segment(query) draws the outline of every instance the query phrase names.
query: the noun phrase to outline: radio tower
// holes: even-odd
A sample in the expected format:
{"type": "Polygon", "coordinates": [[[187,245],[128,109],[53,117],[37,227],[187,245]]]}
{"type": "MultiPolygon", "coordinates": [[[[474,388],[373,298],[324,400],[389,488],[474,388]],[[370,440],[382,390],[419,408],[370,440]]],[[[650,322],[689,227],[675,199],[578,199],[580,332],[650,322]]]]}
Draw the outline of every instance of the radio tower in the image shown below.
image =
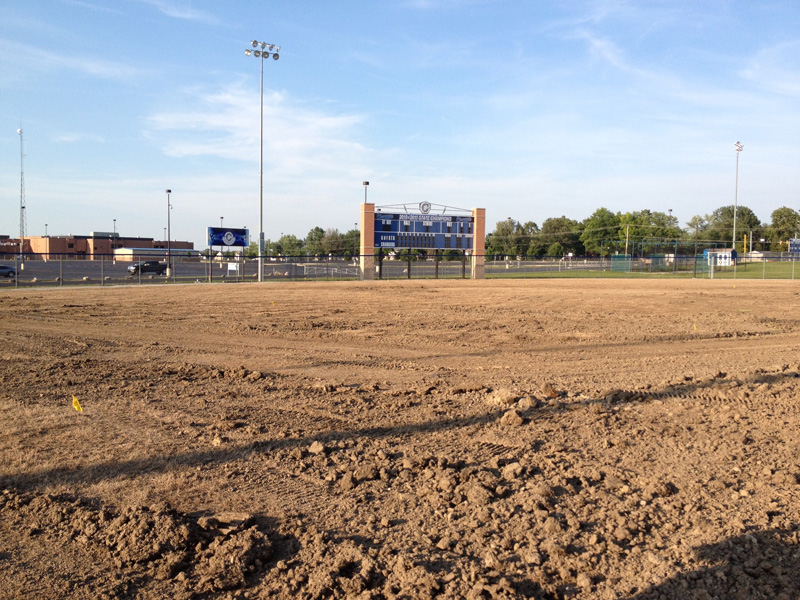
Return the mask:
{"type": "Polygon", "coordinates": [[[26,232],[26,211],[24,176],[24,156],[23,131],[20,127],[17,131],[20,137],[20,162],[21,166],[20,187],[20,256],[22,259],[23,249],[23,243],[26,232]]]}

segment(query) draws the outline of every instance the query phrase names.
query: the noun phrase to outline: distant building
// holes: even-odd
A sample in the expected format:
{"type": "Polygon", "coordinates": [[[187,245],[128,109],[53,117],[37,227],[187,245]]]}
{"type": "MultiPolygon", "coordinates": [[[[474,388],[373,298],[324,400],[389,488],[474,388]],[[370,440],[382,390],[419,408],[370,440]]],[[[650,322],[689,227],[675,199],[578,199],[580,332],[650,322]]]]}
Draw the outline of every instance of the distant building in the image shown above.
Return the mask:
{"type": "MultiPolygon", "coordinates": [[[[138,249],[147,250],[160,249],[161,256],[166,256],[167,241],[157,241],[152,238],[134,237],[124,237],[112,232],[93,232],[89,235],[45,236],[33,236],[24,238],[22,250],[24,254],[32,254],[34,258],[54,259],[61,255],[69,255],[92,260],[98,260],[101,256],[108,257],[121,254],[130,256],[130,252],[117,252],[121,249],[138,249]]],[[[20,240],[0,235],[0,256],[18,255],[20,250],[20,240]]],[[[195,249],[193,242],[185,241],[171,241],[169,245],[173,255],[182,250],[186,251],[195,249]]]]}

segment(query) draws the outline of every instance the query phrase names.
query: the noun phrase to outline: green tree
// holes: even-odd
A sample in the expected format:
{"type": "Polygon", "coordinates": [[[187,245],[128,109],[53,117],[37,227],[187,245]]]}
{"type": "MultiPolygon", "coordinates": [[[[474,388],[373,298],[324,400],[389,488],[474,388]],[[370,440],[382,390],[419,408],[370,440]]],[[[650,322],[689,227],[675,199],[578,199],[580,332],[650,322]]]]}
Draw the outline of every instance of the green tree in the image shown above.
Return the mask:
{"type": "Polygon", "coordinates": [[[278,256],[282,254],[279,241],[274,241],[270,239],[265,239],[265,256],[270,257],[274,257],[278,256]]]}
{"type": "Polygon", "coordinates": [[[256,258],[258,255],[258,244],[251,241],[247,248],[245,250],[243,255],[247,258],[256,258]]]}
{"type": "Polygon", "coordinates": [[[560,244],[563,251],[562,254],[571,252],[574,255],[580,255],[584,254],[584,249],[581,240],[581,224],[574,220],[562,216],[557,218],[550,218],[544,221],[541,228],[540,233],[541,242],[548,248],[548,255],[551,256],[550,251],[551,247],[556,243],[560,244]]]}
{"type": "Polygon", "coordinates": [[[339,256],[339,255],[343,254],[343,236],[336,228],[329,228],[325,230],[320,242],[323,254],[339,256]]]}
{"type": "MultiPolygon", "coordinates": [[[[733,227],[734,205],[719,207],[711,215],[707,215],[708,227],[706,233],[708,239],[714,241],[731,242],[733,234],[733,227]]],[[[745,206],[737,206],[736,213],[737,228],[736,237],[737,242],[743,239],[744,235],[753,229],[760,229],[761,225],[760,221],[753,211],[745,206]]]]}
{"type": "Polygon", "coordinates": [[[324,253],[322,242],[322,240],[325,235],[325,231],[320,227],[315,227],[310,230],[305,239],[303,249],[306,254],[313,256],[318,256],[324,253]]]}
{"type": "Polygon", "coordinates": [[[545,249],[541,239],[539,226],[534,222],[529,221],[521,225],[521,230],[523,238],[522,241],[523,254],[527,256],[541,256],[545,251],[545,249]]]}
{"type": "Polygon", "coordinates": [[[462,251],[455,249],[445,249],[440,255],[442,260],[449,261],[461,261],[464,255],[462,251]]]}
{"type": "Polygon", "coordinates": [[[598,208],[591,216],[584,220],[582,224],[583,230],[581,234],[580,239],[584,246],[587,254],[602,254],[606,256],[612,252],[613,248],[610,244],[603,244],[604,241],[612,240],[618,238],[620,219],[620,215],[605,208],[598,208]]]}
{"type": "Polygon", "coordinates": [[[304,255],[303,246],[303,241],[293,235],[282,235],[278,242],[279,245],[284,256],[293,257],[298,257],[304,255]]]}
{"type": "Polygon", "coordinates": [[[695,241],[700,239],[701,234],[705,233],[709,225],[707,216],[695,215],[686,223],[686,230],[685,228],[686,237],[695,241]]]}
{"type": "Polygon", "coordinates": [[[788,249],[788,239],[800,236],[800,212],[785,206],[774,210],[771,215],[771,224],[765,230],[765,237],[768,241],[770,250],[775,251],[784,251],[788,249]]]}
{"type": "Polygon", "coordinates": [[[564,253],[564,248],[561,243],[555,242],[548,247],[546,252],[546,256],[551,257],[559,257],[564,256],[565,252],[564,253]]]}
{"type": "Polygon", "coordinates": [[[682,237],[682,232],[678,225],[677,218],[662,212],[646,210],[625,213],[620,216],[619,240],[626,242],[628,254],[634,254],[637,249],[644,253],[660,252],[666,250],[663,244],[682,237]]]}
{"type": "Polygon", "coordinates": [[[517,221],[510,218],[497,222],[495,230],[488,235],[486,239],[486,253],[490,255],[502,256],[514,258],[519,255],[524,254],[527,248],[526,238],[523,226],[517,221]]]}
{"type": "Polygon", "coordinates": [[[350,257],[359,256],[360,252],[360,231],[357,229],[352,229],[343,234],[343,255],[350,257]]]}

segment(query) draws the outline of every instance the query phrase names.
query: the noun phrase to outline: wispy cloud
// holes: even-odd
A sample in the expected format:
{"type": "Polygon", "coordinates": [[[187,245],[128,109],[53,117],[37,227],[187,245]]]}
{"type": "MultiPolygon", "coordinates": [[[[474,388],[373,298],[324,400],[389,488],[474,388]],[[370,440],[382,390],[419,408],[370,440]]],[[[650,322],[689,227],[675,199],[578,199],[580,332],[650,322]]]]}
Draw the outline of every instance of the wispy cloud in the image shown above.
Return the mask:
{"type": "Polygon", "coordinates": [[[75,132],[66,132],[57,134],[53,137],[53,141],[57,143],[66,143],[70,144],[75,143],[82,143],[89,142],[100,143],[105,142],[105,138],[99,135],[89,133],[75,132]]]}
{"type": "Polygon", "coordinates": [[[434,9],[454,9],[469,6],[487,5],[496,3],[500,0],[405,0],[404,5],[413,9],[429,10],[434,9]]]}
{"type": "Polygon", "coordinates": [[[4,40],[0,40],[0,62],[6,62],[16,68],[23,68],[31,71],[70,70],[80,72],[93,77],[118,81],[130,81],[145,75],[146,71],[126,63],[78,54],[67,54],[62,51],[51,51],[36,46],[4,40]]]}
{"type": "Polygon", "coordinates": [[[792,41],[763,49],[749,61],[747,66],[742,72],[743,77],[772,92],[793,96],[800,96],[800,41],[792,41]]]}
{"type": "MultiPolygon", "coordinates": [[[[238,85],[217,92],[201,94],[194,90],[186,90],[185,102],[190,104],[195,97],[194,107],[154,114],[147,119],[149,129],[147,135],[161,144],[165,154],[175,157],[196,156],[214,156],[235,160],[254,161],[258,159],[259,129],[259,95],[245,90],[238,85]]],[[[338,170],[343,160],[358,163],[363,160],[366,150],[356,139],[355,127],[364,119],[359,115],[333,115],[291,106],[282,92],[267,92],[264,101],[264,130],[265,152],[270,168],[289,174],[299,174],[312,168],[317,174],[338,170]]]]}
{"type": "Polygon", "coordinates": [[[218,24],[219,20],[213,15],[206,11],[193,8],[190,3],[165,0],[139,0],[145,4],[152,6],[167,16],[176,19],[202,22],[210,24],[218,24]]]}
{"type": "Polygon", "coordinates": [[[80,0],[60,0],[65,4],[82,8],[97,12],[100,12],[110,14],[123,14],[122,11],[116,8],[80,0]]]}

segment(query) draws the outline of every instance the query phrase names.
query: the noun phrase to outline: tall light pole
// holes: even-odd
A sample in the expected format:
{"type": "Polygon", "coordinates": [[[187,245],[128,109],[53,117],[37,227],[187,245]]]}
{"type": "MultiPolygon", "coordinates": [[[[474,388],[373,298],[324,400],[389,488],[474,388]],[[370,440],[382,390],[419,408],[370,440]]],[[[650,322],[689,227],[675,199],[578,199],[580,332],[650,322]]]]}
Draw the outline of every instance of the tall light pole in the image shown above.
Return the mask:
{"type": "Polygon", "coordinates": [[[115,235],[116,238],[117,227],[116,229],[116,219],[113,219],[113,232],[115,235]]]}
{"type": "Polygon", "coordinates": [[[737,216],[738,208],[738,178],[739,154],[743,149],[743,145],[738,140],[735,144],[736,160],[735,192],[734,208],[733,231],[733,249],[735,252],[736,240],[737,216]]]}
{"type": "Polygon", "coordinates": [[[20,248],[20,259],[23,259],[24,241],[26,234],[26,202],[25,195],[24,172],[24,141],[22,128],[16,130],[20,137],[20,220],[19,224],[20,232],[20,240],[19,244],[20,248]]]}
{"type": "Polygon", "coordinates": [[[223,223],[224,217],[221,216],[220,219],[220,228],[222,229],[223,227],[223,223]]]}
{"type": "Polygon", "coordinates": [[[49,224],[45,223],[45,237],[49,236],[48,235],[48,225],[49,224]]]}
{"type": "Polygon", "coordinates": [[[168,217],[167,234],[167,267],[166,276],[169,278],[171,275],[172,268],[171,261],[171,242],[170,244],[171,232],[170,218],[171,208],[170,199],[171,189],[166,189],[167,199],[167,213],[168,217]]]}
{"type": "Polygon", "coordinates": [[[264,241],[265,243],[263,224],[263,67],[264,59],[271,57],[275,60],[279,59],[280,46],[254,40],[251,43],[253,49],[245,49],[245,56],[253,56],[260,59],[260,155],[259,178],[259,245],[258,268],[258,281],[263,283],[264,255],[264,241]]]}
{"type": "Polygon", "coordinates": [[[365,205],[367,202],[367,190],[369,185],[369,181],[363,181],[364,191],[365,192],[364,201],[365,205]]]}

